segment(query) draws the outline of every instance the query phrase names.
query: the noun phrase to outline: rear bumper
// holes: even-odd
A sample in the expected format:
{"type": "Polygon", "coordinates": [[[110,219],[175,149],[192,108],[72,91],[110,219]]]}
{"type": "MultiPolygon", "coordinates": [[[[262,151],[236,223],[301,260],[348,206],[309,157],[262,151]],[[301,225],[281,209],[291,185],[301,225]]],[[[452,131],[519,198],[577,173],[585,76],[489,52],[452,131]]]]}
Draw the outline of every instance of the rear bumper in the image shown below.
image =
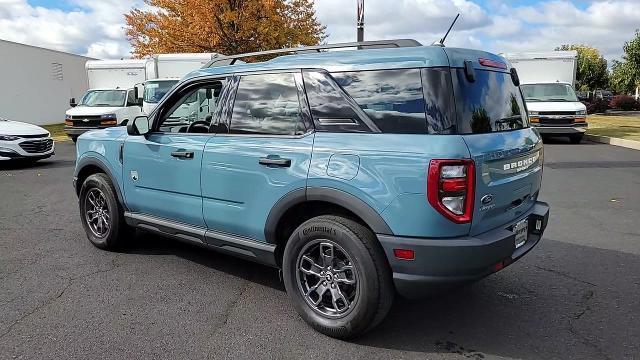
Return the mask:
{"type": "Polygon", "coordinates": [[[528,212],[517,220],[500,228],[496,229],[471,237],[437,239],[421,238],[409,238],[377,234],[378,238],[384,249],[392,269],[395,287],[399,294],[408,298],[419,298],[449,286],[479,279],[499,270],[517,260],[533,248],[539,241],[547,225],[549,210],[549,206],[543,202],[537,202],[528,212]],[[516,250],[515,246],[515,234],[511,229],[514,224],[525,218],[529,218],[529,235],[527,241],[516,250]],[[412,249],[416,255],[414,260],[401,260],[394,258],[393,249],[412,249]],[[535,231],[535,224],[537,220],[543,221],[539,231],[535,231]]]}
{"type": "Polygon", "coordinates": [[[585,121],[584,123],[578,123],[571,125],[558,126],[556,125],[539,125],[534,127],[542,134],[550,134],[548,135],[556,134],[560,135],[561,134],[571,135],[572,134],[583,134],[586,132],[588,125],[585,121]]]}

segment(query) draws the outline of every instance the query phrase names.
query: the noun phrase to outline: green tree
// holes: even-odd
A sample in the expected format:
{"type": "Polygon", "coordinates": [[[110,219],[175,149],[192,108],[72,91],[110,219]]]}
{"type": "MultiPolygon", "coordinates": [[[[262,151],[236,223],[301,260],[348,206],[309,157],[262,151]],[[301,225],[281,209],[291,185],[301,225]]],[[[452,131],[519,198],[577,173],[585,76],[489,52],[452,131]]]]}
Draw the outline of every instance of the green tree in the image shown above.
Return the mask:
{"type": "Polygon", "coordinates": [[[559,51],[567,51],[574,50],[578,52],[576,82],[576,88],[582,91],[593,90],[607,87],[609,81],[607,67],[607,62],[596,48],[585,45],[577,44],[570,45],[562,45],[554,50],[559,51]]]}
{"type": "Polygon", "coordinates": [[[612,67],[611,84],[615,91],[630,93],[634,91],[636,87],[640,86],[640,30],[636,30],[634,39],[625,43],[623,47],[624,53],[621,61],[614,61],[612,67]]]}
{"type": "Polygon", "coordinates": [[[160,53],[183,52],[214,52],[228,55],[304,45],[316,45],[326,38],[324,26],[320,24],[316,17],[313,0],[144,0],[149,9],[134,9],[124,15],[127,24],[125,29],[127,37],[133,48],[133,55],[137,57],[160,53]]]}

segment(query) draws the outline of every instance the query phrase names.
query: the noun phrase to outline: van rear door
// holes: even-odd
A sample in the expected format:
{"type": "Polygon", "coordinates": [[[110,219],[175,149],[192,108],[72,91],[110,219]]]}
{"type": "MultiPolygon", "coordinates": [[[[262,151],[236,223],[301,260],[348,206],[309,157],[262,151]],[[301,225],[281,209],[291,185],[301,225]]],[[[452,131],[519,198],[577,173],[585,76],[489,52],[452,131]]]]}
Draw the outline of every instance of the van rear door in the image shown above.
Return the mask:
{"type": "Polygon", "coordinates": [[[519,88],[515,85],[511,75],[506,69],[495,69],[480,65],[476,59],[474,74],[471,81],[463,68],[452,68],[452,79],[456,104],[458,132],[466,143],[475,165],[475,192],[473,217],[470,235],[475,235],[502,226],[509,226],[521,217],[535,204],[541,184],[543,156],[542,142],[539,134],[529,126],[524,101],[519,88]]]}

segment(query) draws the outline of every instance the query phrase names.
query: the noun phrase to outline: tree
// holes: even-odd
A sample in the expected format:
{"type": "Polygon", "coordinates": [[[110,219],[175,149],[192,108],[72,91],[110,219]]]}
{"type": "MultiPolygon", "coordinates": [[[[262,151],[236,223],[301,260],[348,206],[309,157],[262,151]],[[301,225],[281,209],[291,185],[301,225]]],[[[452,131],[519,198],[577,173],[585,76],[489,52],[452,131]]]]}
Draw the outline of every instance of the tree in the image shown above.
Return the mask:
{"type": "Polygon", "coordinates": [[[325,28],[316,18],[312,0],[144,0],[151,10],[134,9],[125,15],[127,37],[133,48],[133,56],[138,57],[160,53],[189,52],[213,52],[227,55],[303,45],[316,45],[326,38],[325,28]]]}
{"type": "Polygon", "coordinates": [[[625,43],[623,47],[624,53],[622,57],[622,61],[614,61],[612,68],[611,84],[615,91],[630,93],[635,91],[636,87],[640,86],[640,30],[636,30],[634,39],[625,43]]]}
{"type": "Polygon", "coordinates": [[[578,52],[576,82],[576,89],[583,91],[605,88],[609,83],[607,67],[607,62],[596,48],[585,45],[575,44],[571,45],[563,45],[554,49],[557,51],[565,51],[574,50],[578,52]]]}

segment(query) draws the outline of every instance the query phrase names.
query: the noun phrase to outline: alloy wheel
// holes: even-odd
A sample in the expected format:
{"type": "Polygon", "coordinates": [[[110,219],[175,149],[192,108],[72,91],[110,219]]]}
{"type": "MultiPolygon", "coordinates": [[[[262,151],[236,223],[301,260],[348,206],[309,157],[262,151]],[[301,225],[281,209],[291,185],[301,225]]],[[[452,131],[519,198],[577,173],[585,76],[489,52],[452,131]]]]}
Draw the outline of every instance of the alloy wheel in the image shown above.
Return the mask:
{"type": "Polygon", "coordinates": [[[359,296],[355,266],[347,252],[335,242],[327,239],[319,239],[310,242],[301,250],[296,262],[296,277],[299,289],[308,305],[315,311],[324,316],[332,318],[338,318],[346,316],[356,306],[359,296]]]}
{"type": "Polygon", "coordinates": [[[90,229],[94,235],[100,238],[106,237],[109,234],[111,217],[110,210],[104,193],[99,188],[91,188],[87,193],[85,200],[85,218],[90,229]]]}

